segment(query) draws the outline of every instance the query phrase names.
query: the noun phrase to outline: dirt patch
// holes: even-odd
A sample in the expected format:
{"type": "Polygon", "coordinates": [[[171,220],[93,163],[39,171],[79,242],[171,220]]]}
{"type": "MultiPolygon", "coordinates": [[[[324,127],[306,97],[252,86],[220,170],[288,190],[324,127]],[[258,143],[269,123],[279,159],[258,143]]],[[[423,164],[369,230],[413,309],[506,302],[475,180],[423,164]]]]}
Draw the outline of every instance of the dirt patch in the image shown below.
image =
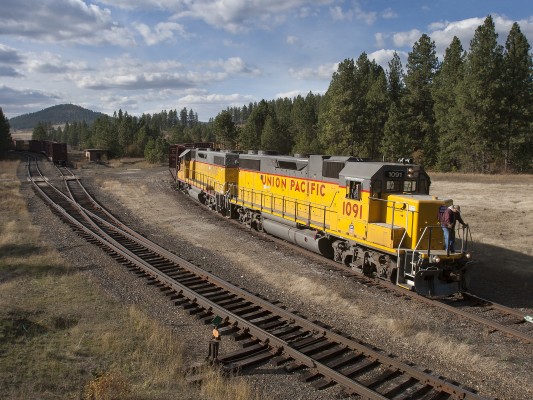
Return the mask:
{"type": "Polygon", "coordinates": [[[481,296],[509,306],[533,309],[533,235],[533,176],[507,176],[437,175],[432,178],[432,194],[442,197],[454,198],[454,203],[461,205],[462,217],[470,225],[475,243],[475,257],[479,262],[473,270],[472,291],[481,296]]]}

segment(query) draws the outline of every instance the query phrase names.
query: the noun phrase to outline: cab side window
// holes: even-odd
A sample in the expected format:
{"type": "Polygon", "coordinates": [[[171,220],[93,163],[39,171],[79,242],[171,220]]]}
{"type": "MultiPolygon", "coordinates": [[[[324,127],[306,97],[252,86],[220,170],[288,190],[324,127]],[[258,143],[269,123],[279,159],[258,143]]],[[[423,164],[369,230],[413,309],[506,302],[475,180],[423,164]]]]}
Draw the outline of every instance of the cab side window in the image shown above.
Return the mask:
{"type": "Polygon", "coordinates": [[[347,193],[346,194],[346,198],[352,199],[355,200],[360,200],[361,198],[361,182],[349,181],[347,181],[346,184],[347,193]]]}

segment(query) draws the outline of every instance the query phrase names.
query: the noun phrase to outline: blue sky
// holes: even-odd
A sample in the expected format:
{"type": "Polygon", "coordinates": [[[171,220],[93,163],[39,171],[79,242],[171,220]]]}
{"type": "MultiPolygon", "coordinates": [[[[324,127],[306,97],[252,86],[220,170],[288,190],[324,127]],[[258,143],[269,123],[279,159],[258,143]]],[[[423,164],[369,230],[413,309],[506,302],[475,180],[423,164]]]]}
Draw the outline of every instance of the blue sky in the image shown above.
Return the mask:
{"type": "Polygon", "coordinates": [[[476,29],[489,14],[493,16],[500,43],[504,43],[513,22],[518,22],[529,43],[533,45],[533,5],[530,0],[435,0],[429,1],[401,0],[92,0],[2,0],[0,11],[0,106],[8,118],[43,109],[56,104],[70,103],[109,114],[120,109],[134,115],[186,108],[197,112],[200,121],[206,121],[228,106],[240,106],[259,100],[326,92],[338,63],[348,58],[357,59],[363,51],[386,69],[394,51],[400,54],[404,66],[414,43],[425,32],[435,41],[439,60],[454,36],[459,36],[466,51],[476,29]]]}

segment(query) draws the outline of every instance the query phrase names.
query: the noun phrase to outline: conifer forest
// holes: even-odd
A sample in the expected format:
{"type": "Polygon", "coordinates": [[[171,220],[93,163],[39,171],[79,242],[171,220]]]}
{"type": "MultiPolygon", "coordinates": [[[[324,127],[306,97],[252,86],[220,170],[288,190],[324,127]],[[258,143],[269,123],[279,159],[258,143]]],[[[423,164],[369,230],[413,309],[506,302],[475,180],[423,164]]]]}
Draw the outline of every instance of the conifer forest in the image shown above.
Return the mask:
{"type": "Polygon", "coordinates": [[[133,116],[122,110],[116,111],[113,116],[102,116],[91,124],[73,123],[57,128],[41,122],[33,129],[33,138],[63,141],[79,148],[106,148],[114,156],[144,156],[150,163],[165,161],[169,143],[204,142],[217,142],[221,148],[244,150],[272,150],[284,154],[314,154],[351,155],[374,160],[394,161],[406,156],[429,169],[446,172],[503,173],[524,173],[533,171],[533,65],[530,45],[516,22],[512,27],[503,45],[499,43],[492,16],[488,16],[476,30],[470,44],[464,44],[455,36],[440,60],[437,56],[434,41],[425,33],[415,42],[404,66],[396,52],[385,69],[363,53],[356,59],[347,58],[339,63],[324,94],[309,93],[304,96],[263,100],[238,107],[228,107],[207,122],[199,122],[197,113],[190,109],[164,111],[151,115],[133,116]]]}

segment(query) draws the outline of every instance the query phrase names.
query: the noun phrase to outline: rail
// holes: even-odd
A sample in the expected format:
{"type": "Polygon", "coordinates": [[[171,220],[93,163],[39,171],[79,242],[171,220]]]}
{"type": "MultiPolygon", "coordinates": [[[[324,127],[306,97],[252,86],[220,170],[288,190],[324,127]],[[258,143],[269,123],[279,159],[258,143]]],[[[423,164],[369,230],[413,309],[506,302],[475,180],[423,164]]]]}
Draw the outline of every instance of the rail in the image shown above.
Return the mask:
{"type": "Polygon", "coordinates": [[[270,348],[271,354],[279,354],[311,369],[326,379],[340,384],[350,393],[356,393],[368,399],[382,399],[391,398],[406,390],[420,394],[415,398],[420,398],[431,392],[440,398],[482,399],[479,395],[399,360],[358,341],[344,336],[273,304],[229,283],[173,254],[138,234],[133,234],[125,230],[123,225],[100,217],[63,194],[49,188],[51,184],[45,180],[32,180],[35,188],[49,204],[90,241],[99,244],[113,254],[116,259],[131,267],[135,266],[152,282],[172,293],[174,298],[188,298],[186,309],[203,308],[204,319],[214,315],[222,316],[226,328],[236,330],[259,339],[270,348]],[[348,362],[353,371],[366,371],[370,368],[377,368],[373,379],[360,381],[336,367],[339,361],[348,362]],[[325,356],[334,350],[349,356],[333,361],[325,356]],[[287,332],[287,328],[298,332],[294,339],[283,339],[289,337],[278,332],[287,332]],[[90,228],[79,221],[86,218],[80,214],[84,214],[92,220],[90,228]],[[265,327],[273,321],[278,321],[275,329],[265,327]],[[317,345],[328,347],[320,347],[321,351],[317,351],[317,345]],[[250,307],[255,310],[250,315],[250,307]],[[382,393],[376,387],[382,387],[382,393]],[[247,311],[239,313],[238,309],[247,311]],[[263,311],[254,308],[259,306],[263,311]]]}

